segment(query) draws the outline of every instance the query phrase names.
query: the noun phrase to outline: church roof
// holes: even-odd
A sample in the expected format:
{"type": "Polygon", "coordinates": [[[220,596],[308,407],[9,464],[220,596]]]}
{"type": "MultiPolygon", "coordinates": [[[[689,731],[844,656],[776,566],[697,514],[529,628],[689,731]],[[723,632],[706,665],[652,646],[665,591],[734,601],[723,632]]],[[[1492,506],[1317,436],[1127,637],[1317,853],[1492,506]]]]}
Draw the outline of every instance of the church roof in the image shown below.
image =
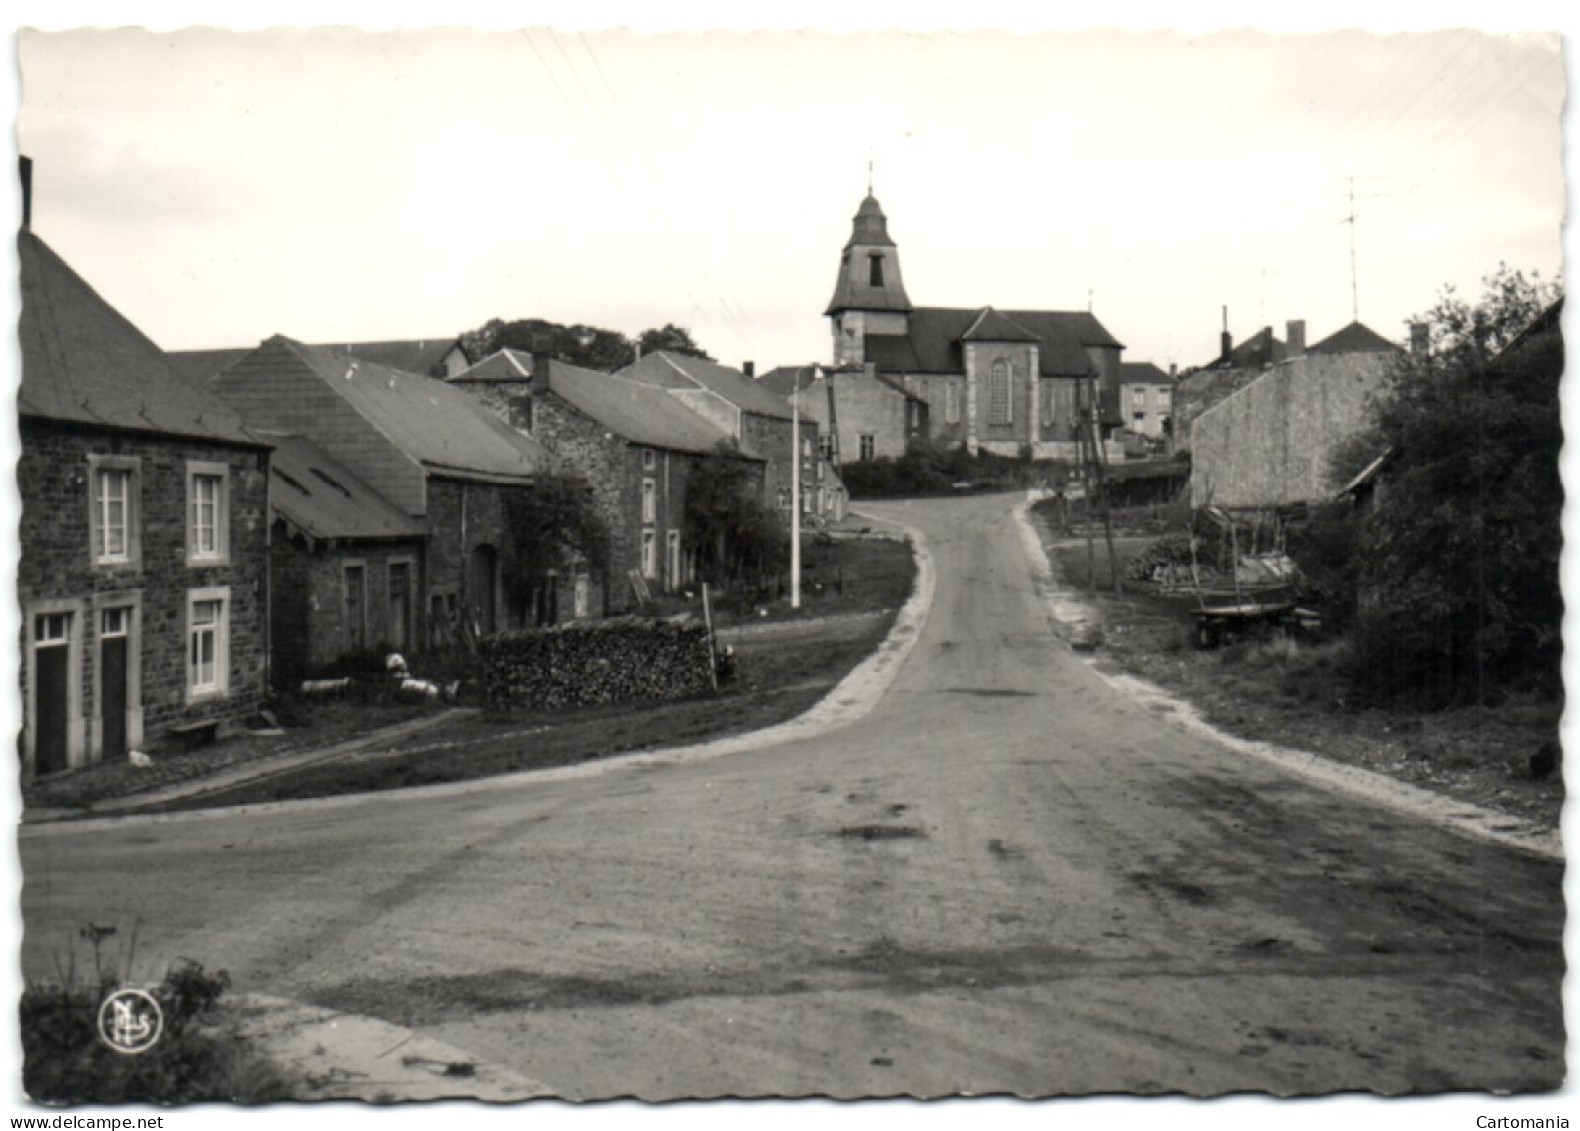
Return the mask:
{"type": "MultiPolygon", "coordinates": [[[[866,335],[864,356],[886,372],[921,373],[963,373],[963,355],[960,343],[982,312],[982,308],[942,308],[920,307],[910,312],[908,334],[901,336],[866,335]]],[[[1006,311],[997,313],[1030,334],[1039,345],[1039,371],[1042,376],[1081,377],[1093,373],[1086,347],[1123,347],[1089,312],[1033,311],[1006,311]]]]}
{"type": "Polygon", "coordinates": [[[846,250],[858,246],[881,246],[892,247],[896,245],[887,232],[886,218],[876,198],[870,193],[862,200],[853,219],[852,235],[845,246],[846,250]]]}
{"type": "Polygon", "coordinates": [[[1038,336],[991,307],[984,307],[961,337],[963,341],[1018,342],[1038,341],[1038,336]]]}
{"type": "Polygon", "coordinates": [[[1401,352],[1401,348],[1359,322],[1355,321],[1308,349],[1307,353],[1322,354],[1379,352],[1401,352]]]}

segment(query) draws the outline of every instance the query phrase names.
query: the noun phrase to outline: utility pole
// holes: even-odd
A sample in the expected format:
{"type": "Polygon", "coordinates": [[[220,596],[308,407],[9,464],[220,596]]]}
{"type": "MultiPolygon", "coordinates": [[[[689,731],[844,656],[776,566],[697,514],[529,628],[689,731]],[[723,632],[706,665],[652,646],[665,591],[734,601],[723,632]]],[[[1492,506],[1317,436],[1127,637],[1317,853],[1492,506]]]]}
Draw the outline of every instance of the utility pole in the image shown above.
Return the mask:
{"type": "Polygon", "coordinates": [[[800,527],[801,498],[800,493],[800,469],[801,461],[799,415],[799,381],[794,383],[791,400],[792,410],[791,522],[791,609],[800,609],[801,558],[800,527]]]}

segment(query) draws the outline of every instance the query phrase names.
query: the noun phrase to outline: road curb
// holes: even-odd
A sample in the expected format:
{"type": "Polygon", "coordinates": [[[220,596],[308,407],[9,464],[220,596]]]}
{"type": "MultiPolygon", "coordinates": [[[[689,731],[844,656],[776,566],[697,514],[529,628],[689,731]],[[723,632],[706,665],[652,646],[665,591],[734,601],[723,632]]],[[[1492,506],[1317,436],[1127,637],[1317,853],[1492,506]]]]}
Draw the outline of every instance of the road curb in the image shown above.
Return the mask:
{"type": "Polygon", "coordinates": [[[456,796],[532,783],[544,783],[602,775],[616,771],[706,760],[812,738],[852,724],[870,712],[891,685],[922,633],[933,601],[936,574],[926,539],[919,530],[894,520],[871,519],[897,527],[910,541],[917,566],[912,593],[897,614],[884,640],[817,703],[794,719],[751,733],[685,746],[617,755],[556,767],[408,788],[166,813],[145,813],[95,817],[23,825],[18,836],[36,838],[94,832],[104,828],[221,819],[310,809],[326,809],[421,797],[456,796]]]}
{"type": "MultiPolygon", "coordinates": [[[[1272,764],[1318,785],[1354,796],[1473,838],[1488,841],[1550,859],[1564,859],[1561,829],[1549,830],[1509,814],[1454,799],[1385,775],[1305,751],[1237,737],[1209,724],[1194,705],[1140,678],[1104,672],[1091,657],[1080,656],[1090,670],[1110,687],[1134,701],[1155,711],[1181,728],[1237,753],[1272,764]]],[[[1096,612],[1059,585],[1029,514],[1030,498],[1015,507],[1013,514],[1026,548],[1035,588],[1058,633],[1076,652],[1081,650],[1070,637],[1098,618],[1096,612]]]]}

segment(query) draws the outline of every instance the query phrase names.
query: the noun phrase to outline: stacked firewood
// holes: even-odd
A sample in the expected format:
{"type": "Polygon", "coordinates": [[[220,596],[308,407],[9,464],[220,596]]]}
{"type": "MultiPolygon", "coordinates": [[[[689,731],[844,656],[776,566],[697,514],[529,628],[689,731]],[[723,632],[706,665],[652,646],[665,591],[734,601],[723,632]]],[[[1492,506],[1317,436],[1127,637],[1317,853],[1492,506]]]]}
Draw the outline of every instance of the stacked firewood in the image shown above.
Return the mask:
{"type": "Polygon", "coordinates": [[[614,702],[686,698],[712,689],[712,656],[707,628],[698,624],[634,618],[619,619],[501,633],[479,642],[487,704],[494,709],[547,710],[614,702]]]}

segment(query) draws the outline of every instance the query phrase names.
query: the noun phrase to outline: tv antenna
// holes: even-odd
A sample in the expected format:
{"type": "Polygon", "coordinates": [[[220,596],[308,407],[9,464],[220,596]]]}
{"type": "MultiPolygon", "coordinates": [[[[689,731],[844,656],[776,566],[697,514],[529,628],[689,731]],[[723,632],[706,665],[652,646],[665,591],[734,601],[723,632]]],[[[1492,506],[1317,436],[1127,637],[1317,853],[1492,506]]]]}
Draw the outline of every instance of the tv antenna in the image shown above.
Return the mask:
{"type": "MultiPolygon", "coordinates": [[[[1358,198],[1355,189],[1355,182],[1358,178],[1352,175],[1345,178],[1347,187],[1348,213],[1339,223],[1349,225],[1349,250],[1352,298],[1352,321],[1358,322],[1358,278],[1356,252],[1356,230],[1358,215],[1355,209],[1356,199],[1372,199],[1388,195],[1387,193],[1363,193],[1358,198]]],[[[1382,180],[1386,177],[1361,177],[1360,180],[1382,180]]]]}

